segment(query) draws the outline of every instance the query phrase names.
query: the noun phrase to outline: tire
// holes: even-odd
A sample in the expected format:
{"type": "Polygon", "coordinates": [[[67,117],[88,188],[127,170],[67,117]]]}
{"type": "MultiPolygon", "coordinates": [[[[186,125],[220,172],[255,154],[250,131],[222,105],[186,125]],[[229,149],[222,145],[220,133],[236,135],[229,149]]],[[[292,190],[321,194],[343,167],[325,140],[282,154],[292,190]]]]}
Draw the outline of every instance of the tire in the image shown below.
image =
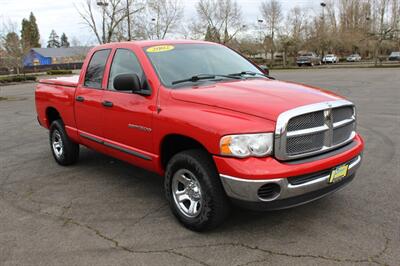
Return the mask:
{"type": "Polygon", "coordinates": [[[229,214],[230,204],[221,183],[219,175],[212,159],[206,151],[197,149],[184,151],[177,154],[168,162],[164,184],[166,197],[173,213],[180,223],[191,230],[198,231],[210,230],[221,224],[229,214]],[[178,199],[181,196],[182,200],[178,199]]]}
{"type": "Polygon", "coordinates": [[[53,156],[57,163],[64,166],[71,165],[77,162],[79,158],[79,145],[70,140],[65,131],[64,126],[62,120],[56,120],[51,123],[49,134],[50,146],[53,156]]]}

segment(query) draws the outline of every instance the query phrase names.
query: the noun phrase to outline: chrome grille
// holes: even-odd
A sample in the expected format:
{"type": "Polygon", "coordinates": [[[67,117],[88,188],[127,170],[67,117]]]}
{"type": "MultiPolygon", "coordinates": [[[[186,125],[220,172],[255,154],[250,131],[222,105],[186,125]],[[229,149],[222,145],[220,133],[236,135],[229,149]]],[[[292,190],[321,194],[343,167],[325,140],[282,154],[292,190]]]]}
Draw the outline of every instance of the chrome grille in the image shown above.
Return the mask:
{"type": "Polygon", "coordinates": [[[308,135],[291,137],[287,138],[286,153],[292,155],[306,152],[310,152],[318,150],[323,146],[324,142],[324,134],[322,133],[317,133],[313,134],[308,135]]]}
{"type": "Polygon", "coordinates": [[[342,145],[352,140],[355,134],[355,115],[354,106],[351,102],[343,100],[327,102],[304,106],[284,112],[278,117],[275,135],[275,155],[278,159],[285,160],[294,159],[313,155],[333,149],[342,145]]]}
{"type": "Polygon", "coordinates": [[[346,107],[341,107],[333,109],[333,122],[336,122],[344,120],[352,117],[353,115],[353,107],[351,106],[344,106],[346,107]]]}
{"type": "Polygon", "coordinates": [[[347,140],[351,134],[354,129],[354,123],[351,123],[346,125],[333,129],[333,144],[336,145],[341,143],[347,140]]]}
{"type": "Polygon", "coordinates": [[[323,111],[319,111],[321,112],[315,112],[295,117],[291,119],[290,120],[288,124],[287,130],[289,131],[293,131],[298,130],[310,128],[324,125],[324,116],[323,111]]]}

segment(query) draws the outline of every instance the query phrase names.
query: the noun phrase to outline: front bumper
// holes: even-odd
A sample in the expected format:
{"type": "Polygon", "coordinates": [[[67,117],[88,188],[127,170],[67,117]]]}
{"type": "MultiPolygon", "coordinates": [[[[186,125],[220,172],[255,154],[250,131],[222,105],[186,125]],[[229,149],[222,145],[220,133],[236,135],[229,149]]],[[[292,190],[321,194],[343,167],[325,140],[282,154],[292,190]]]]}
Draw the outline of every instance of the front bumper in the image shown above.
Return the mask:
{"type": "Polygon", "coordinates": [[[357,170],[361,163],[361,154],[349,161],[348,174],[339,182],[330,184],[328,182],[332,168],[326,170],[297,177],[283,178],[264,180],[247,180],[225,175],[220,175],[224,188],[228,196],[236,200],[247,202],[267,203],[262,205],[268,209],[281,209],[300,205],[324,196],[342,187],[350,182],[354,177],[357,170]],[[271,185],[277,189],[271,192],[271,185]],[[263,192],[263,188],[267,188],[267,193],[263,192]]]}
{"type": "Polygon", "coordinates": [[[361,164],[362,154],[364,143],[361,137],[357,134],[353,142],[343,147],[323,155],[295,161],[281,162],[272,157],[260,158],[249,158],[244,160],[240,160],[231,158],[213,157],[219,171],[222,184],[228,196],[235,201],[239,202],[243,205],[250,205],[259,209],[279,209],[286,208],[306,203],[324,196],[343,187],[347,184],[354,178],[356,171],[361,164]],[[332,169],[343,164],[348,164],[348,171],[346,176],[340,181],[332,184],[328,182],[332,169]]]}

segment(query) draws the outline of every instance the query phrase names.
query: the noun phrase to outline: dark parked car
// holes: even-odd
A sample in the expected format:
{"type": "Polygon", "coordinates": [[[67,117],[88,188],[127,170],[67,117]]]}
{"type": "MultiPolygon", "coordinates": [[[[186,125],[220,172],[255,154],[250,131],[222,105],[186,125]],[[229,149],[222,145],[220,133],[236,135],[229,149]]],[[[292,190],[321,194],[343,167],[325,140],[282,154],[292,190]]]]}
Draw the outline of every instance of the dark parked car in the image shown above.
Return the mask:
{"type": "Polygon", "coordinates": [[[400,52],[392,52],[389,56],[389,61],[400,61],[400,52]]]}
{"type": "Polygon", "coordinates": [[[308,52],[299,55],[296,60],[296,62],[299,67],[305,65],[312,66],[317,65],[321,65],[321,58],[313,52],[308,52]]]}

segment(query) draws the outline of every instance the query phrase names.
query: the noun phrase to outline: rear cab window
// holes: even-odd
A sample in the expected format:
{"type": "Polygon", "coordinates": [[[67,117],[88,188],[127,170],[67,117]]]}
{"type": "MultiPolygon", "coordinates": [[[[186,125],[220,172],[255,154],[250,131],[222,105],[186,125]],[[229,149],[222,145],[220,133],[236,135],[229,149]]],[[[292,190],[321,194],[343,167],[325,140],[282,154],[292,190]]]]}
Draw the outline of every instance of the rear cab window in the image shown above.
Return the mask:
{"type": "Polygon", "coordinates": [[[84,83],[84,86],[89,88],[100,89],[102,88],[102,83],[107,60],[111,51],[111,49],[105,49],[103,50],[99,50],[95,52],[90,60],[89,64],[86,71],[84,83]]]}

